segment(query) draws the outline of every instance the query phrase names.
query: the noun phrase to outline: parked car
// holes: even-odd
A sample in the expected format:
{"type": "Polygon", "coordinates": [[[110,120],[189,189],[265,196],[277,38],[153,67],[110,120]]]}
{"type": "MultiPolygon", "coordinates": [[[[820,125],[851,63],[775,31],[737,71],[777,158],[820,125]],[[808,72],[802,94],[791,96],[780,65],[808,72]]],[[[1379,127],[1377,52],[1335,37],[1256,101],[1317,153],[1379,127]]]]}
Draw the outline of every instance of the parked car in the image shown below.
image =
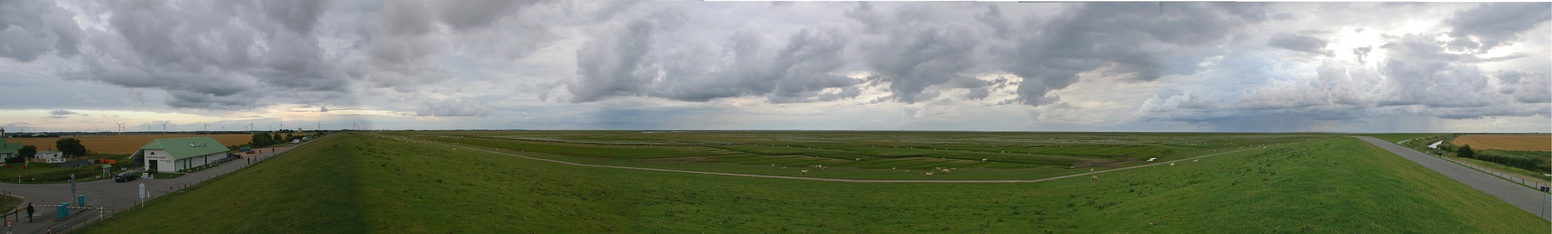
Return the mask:
{"type": "Polygon", "coordinates": [[[117,182],[123,182],[132,181],[138,179],[139,175],[135,173],[129,172],[123,172],[117,174],[113,176],[114,181],[117,182]]]}

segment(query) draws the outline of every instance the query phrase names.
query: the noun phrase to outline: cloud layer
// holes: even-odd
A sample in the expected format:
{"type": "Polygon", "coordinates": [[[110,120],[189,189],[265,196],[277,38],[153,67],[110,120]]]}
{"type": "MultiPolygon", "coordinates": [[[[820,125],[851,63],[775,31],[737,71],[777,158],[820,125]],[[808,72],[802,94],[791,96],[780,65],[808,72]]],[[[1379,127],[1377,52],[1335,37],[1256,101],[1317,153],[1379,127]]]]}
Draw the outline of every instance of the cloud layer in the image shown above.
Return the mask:
{"type": "MultiPolygon", "coordinates": [[[[1012,118],[1022,122],[1076,121],[1103,129],[1153,122],[1209,125],[1276,116],[1298,120],[1294,127],[1333,121],[1365,121],[1383,116],[1418,116],[1449,120],[1552,115],[1548,59],[1552,3],[1419,4],[1209,3],[843,3],[761,3],[530,1],[232,1],[210,2],[146,1],[0,1],[0,75],[27,78],[0,82],[35,87],[91,86],[101,90],[72,93],[75,103],[53,103],[42,117],[59,119],[112,105],[212,115],[301,106],[318,115],[372,115],[399,118],[481,118],[553,121],[585,115],[614,125],[614,114],[651,113],[666,119],[697,119],[734,113],[766,113],[776,107],[810,110],[848,106],[898,113],[904,127],[928,119],[975,123],[975,119],[1012,118]],[[1011,117],[969,115],[955,111],[1016,114],[1011,117]]],[[[679,126],[659,120],[640,122],[644,126],[679,126]]],[[[20,101],[43,92],[6,96],[20,101]]]]}

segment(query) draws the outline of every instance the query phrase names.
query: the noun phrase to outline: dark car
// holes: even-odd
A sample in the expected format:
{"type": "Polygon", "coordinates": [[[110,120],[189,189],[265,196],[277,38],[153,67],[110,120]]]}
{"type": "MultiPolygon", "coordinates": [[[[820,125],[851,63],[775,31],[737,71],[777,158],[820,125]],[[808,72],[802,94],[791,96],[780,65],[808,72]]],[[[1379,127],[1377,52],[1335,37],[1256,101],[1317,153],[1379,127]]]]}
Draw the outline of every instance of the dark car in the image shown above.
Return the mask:
{"type": "Polygon", "coordinates": [[[115,182],[125,182],[135,180],[138,178],[138,175],[134,173],[128,172],[123,172],[121,173],[115,174],[113,178],[115,182]]]}

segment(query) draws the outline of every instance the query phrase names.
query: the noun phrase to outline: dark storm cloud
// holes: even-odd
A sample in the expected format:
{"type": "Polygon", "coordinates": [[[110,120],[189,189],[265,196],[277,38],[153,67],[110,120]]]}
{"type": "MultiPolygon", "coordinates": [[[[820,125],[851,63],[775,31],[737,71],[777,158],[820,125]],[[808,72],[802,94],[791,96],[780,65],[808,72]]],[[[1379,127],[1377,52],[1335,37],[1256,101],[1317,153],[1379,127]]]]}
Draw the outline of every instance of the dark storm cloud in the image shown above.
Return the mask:
{"type": "Polygon", "coordinates": [[[74,13],[62,9],[52,1],[0,1],[0,57],[10,58],[22,62],[29,62],[49,52],[56,52],[62,56],[73,56],[79,53],[79,46],[81,39],[81,32],[79,27],[73,19],[74,13]]]}
{"type": "Polygon", "coordinates": [[[1282,33],[1269,38],[1267,44],[1268,46],[1306,53],[1315,54],[1331,55],[1330,51],[1325,50],[1327,42],[1321,39],[1310,36],[1287,33],[1282,33]]]}
{"type": "Polygon", "coordinates": [[[682,31],[692,16],[676,10],[665,10],[611,25],[577,50],[577,81],[566,86],[573,96],[572,102],[590,102],[616,96],[645,96],[697,102],[720,98],[747,96],[760,96],[773,103],[827,101],[859,95],[855,80],[831,74],[845,63],[842,54],[849,40],[838,28],[801,29],[786,37],[784,42],[772,39],[760,31],[744,30],[736,32],[723,41],[683,37],[691,34],[682,31]]]}
{"type": "Polygon", "coordinates": [[[1126,75],[1136,81],[1149,81],[1157,79],[1162,75],[1159,54],[1170,46],[1187,47],[1209,46],[1222,42],[1247,25],[1265,20],[1265,8],[1260,4],[1228,3],[1095,3],[1077,6],[1057,15],[1046,24],[1027,23],[1023,29],[1023,34],[1015,36],[1015,46],[1001,55],[1001,68],[1024,78],[1017,89],[1018,97],[1013,101],[1028,105],[1041,105],[1056,102],[1060,97],[1048,95],[1050,91],[1063,89],[1078,81],[1077,74],[1113,65],[1111,73],[1126,75]]]}
{"type": "Polygon", "coordinates": [[[1475,8],[1459,12],[1453,17],[1445,21],[1452,29],[1450,35],[1457,38],[1450,44],[1454,47],[1478,50],[1487,50],[1517,40],[1527,31],[1542,23],[1552,19],[1552,3],[1540,2],[1536,3],[1485,3],[1475,8]]]}
{"type": "MultiPolygon", "coordinates": [[[[886,99],[907,103],[933,100],[937,96],[937,92],[924,92],[931,86],[940,85],[956,79],[967,79],[964,72],[976,66],[976,60],[971,56],[982,39],[971,31],[974,26],[930,19],[931,9],[925,6],[913,5],[899,8],[892,14],[877,13],[869,3],[865,2],[845,14],[853,19],[864,24],[870,38],[859,45],[865,56],[865,64],[872,68],[880,80],[889,82],[889,89],[892,95],[886,99]],[[880,18],[892,20],[886,22],[880,18]]],[[[965,87],[973,89],[982,87],[965,87]]]]}
{"type": "MultiPolygon", "coordinates": [[[[114,15],[108,23],[109,31],[95,31],[89,41],[98,56],[82,57],[82,70],[65,74],[69,78],[98,81],[125,87],[163,90],[172,96],[166,103],[177,108],[233,109],[252,107],[265,104],[255,101],[269,95],[265,92],[280,90],[311,92],[339,92],[347,81],[327,64],[316,39],[311,33],[312,26],[327,7],[316,1],[208,2],[188,2],[174,6],[171,2],[148,1],[107,2],[114,15]]],[[[320,96],[315,93],[297,96],[320,96]]]]}

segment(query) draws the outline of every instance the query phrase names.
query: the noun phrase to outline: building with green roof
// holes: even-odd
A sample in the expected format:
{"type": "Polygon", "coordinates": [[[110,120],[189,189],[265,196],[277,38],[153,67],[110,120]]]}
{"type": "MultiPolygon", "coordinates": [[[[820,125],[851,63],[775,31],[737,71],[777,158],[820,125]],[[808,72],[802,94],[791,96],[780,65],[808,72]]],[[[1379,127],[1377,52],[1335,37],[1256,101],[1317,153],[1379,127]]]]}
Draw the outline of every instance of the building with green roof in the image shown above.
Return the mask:
{"type": "Polygon", "coordinates": [[[19,150],[25,145],[18,143],[11,143],[7,142],[4,138],[0,138],[0,162],[7,158],[14,157],[19,157],[19,150]]]}
{"type": "Polygon", "coordinates": [[[169,138],[153,140],[132,154],[130,158],[142,158],[147,171],[176,172],[213,163],[226,157],[229,149],[210,137],[190,137],[186,138],[169,138]]]}

